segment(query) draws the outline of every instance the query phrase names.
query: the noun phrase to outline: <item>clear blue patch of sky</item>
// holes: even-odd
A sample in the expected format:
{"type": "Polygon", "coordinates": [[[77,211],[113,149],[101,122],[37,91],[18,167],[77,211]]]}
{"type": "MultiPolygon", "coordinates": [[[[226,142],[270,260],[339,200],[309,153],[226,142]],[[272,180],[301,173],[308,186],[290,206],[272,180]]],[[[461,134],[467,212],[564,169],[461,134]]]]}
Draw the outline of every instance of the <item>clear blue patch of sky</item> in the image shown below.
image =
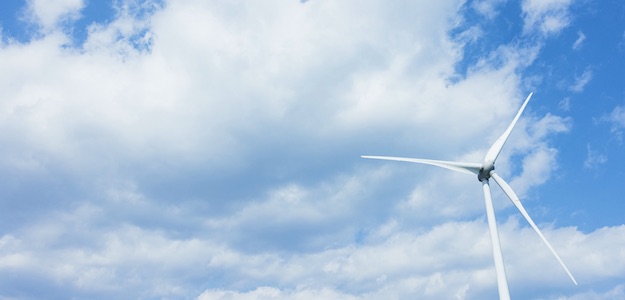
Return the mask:
{"type": "Polygon", "coordinates": [[[529,71],[544,77],[539,88],[549,103],[547,109],[558,115],[572,117],[573,125],[571,133],[558,135],[553,143],[559,150],[558,162],[561,166],[558,177],[544,186],[544,201],[556,201],[560,208],[555,214],[563,225],[577,225],[583,230],[591,230],[598,227],[622,224],[625,219],[622,213],[625,209],[625,202],[620,200],[625,191],[622,184],[625,166],[623,156],[624,146],[617,142],[610,130],[610,124],[600,119],[610,113],[616,106],[625,104],[625,87],[623,83],[625,76],[625,2],[614,0],[609,1],[587,2],[572,7],[572,24],[559,35],[555,40],[547,42],[542,50],[539,58],[529,71]],[[581,92],[570,91],[569,87],[586,71],[592,72],[592,78],[581,92]],[[596,155],[605,155],[609,162],[588,168],[583,165],[588,156],[589,148],[596,155]],[[557,106],[565,98],[569,99],[570,110],[563,110],[557,106]],[[581,34],[586,37],[580,48],[573,49],[573,45],[581,34]]]}

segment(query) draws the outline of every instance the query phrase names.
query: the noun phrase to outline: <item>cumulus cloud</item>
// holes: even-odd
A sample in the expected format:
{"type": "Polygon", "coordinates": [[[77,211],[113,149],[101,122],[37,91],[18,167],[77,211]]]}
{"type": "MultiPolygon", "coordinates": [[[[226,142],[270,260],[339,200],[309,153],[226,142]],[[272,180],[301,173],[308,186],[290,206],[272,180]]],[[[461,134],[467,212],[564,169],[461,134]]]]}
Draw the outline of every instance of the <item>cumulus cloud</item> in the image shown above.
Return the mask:
{"type": "MultiPolygon", "coordinates": [[[[38,286],[31,296],[134,298],[267,299],[386,299],[416,297],[423,299],[479,299],[495,297],[496,285],[478,180],[420,166],[363,161],[360,154],[403,155],[407,148],[423,157],[477,161],[511,120],[525,96],[524,81],[519,71],[533,63],[540,47],[505,45],[486,55],[463,76],[455,74],[455,65],[462,60],[462,46],[477,39],[452,40],[448,33],[458,21],[462,1],[440,1],[433,3],[390,4],[382,1],[229,2],[187,0],[153,6],[143,15],[121,0],[114,21],[89,27],[84,44],[67,48],[64,32],[50,32],[26,44],[3,44],[0,53],[0,85],[3,95],[0,113],[1,210],[0,265],[2,297],[19,297],[27,287],[38,286]]],[[[571,128],[568,118],[534,113],[531,104],[506,146],[498,166],[521,194],[544,183],[557,166],[557,151],[548,139],[571,128]]],[[[573,269],[585,280],[622,278],[624,267],[609,261],[625,261],[610,250],[623,249],[620,226],[584,233],[573,228],[546,228],[545,233],[573,269]]],[[[502,240],[513,286],[563,286],[567,277],[528,227],[502,217],[502,240]]],[[[53,9],[34,1],[29,4],[46,29],[80,8],[83,2],[68,2],[53,9]]],[[[528,288],[519,298],[539,297],[528,288]]]]}
{"type": "Polygon", "coordinates": [[[349,295],[342,294],[333,290],[327,289],[316,290],[312,289],[304,289],[293,291],[288,290],[286,291],[271,287],[259,287],[254,290],[247,292],[216,290],[204,291],[197,299],[200,300],[227,300],[264,299],[295,299],[299,300],[314,299],[357,299],[356,297],[349,295]]]}
{"type": "Polygon", "coordinates": [[[566,299],[575,300],[589,299],[590,300],[609,300],[607,299],[621,300],[625,299],[625,286],[619,285],[608,291],[592,291],[580,293],[566,298],[566,299]]]}
{"type": "MultiPolygon", "coordinates": [[[[486,220],[448,222],[420,232],[412,230],[396,230],[369,238],[359,244],[353,243],[312,252],[254,252],[237,250],[224,244],[210,234],[184,238],[165,231],[145,229],[130,225],[118,225],[105,228],[97,226],[107,217],[101,207],[89,206],[56,215],[25,228],[17,235],[5,235],[0,239],[1,253],[0,265],[14,275],[10,281],[1,283],[6,296],[19,291],[20,286],[14,284],[38,274],[55,280],[39,283],[42,290],[71,289],[73,294],[82,296],[181,297],[194,295],[201,299],[248,299],[267,298],[306,299],[325,296],[341,299],[371,299],[417,297],[426,299],[455,298],[464,299],[483,298],[495,295],[495,284],[486,220]],[[79,239],[91,242],[78,247],[74,242],[79,239]],[[213,287],[202,291],[196,287],[208,284],[213,287]],[[71,242],[51,247],[51,243],[60,241],[71,242]],[[94,234],[98,240],[89,240],[94,234]]],[[[556,261],[531,229],[520,225],[515,217],[501,223],[500,230],[511,286],[518,286],[517,297],[535,298],[534,291],[543,288],[570,284],[556,261]]],[[[624,246],[621,239],[612,238],[623,233],[623,227],[604,228],[585,234],[573,228],[554,229],[547,226],[544,231],[582,284],[603,276],[619,278],[625,270],[618,250],[624,246]]]]}

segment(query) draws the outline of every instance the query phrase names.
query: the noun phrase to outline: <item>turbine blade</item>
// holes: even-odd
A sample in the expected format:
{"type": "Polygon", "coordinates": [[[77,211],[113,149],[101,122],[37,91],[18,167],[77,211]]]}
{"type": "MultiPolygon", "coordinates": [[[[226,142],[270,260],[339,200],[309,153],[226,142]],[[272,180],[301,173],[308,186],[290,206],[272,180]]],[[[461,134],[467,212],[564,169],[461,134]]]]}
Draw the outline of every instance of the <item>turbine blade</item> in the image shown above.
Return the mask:
{"type": "Polygon", "coordinates": [[[497,183],[501,187],[504,192],[510,199],[520,212],[523,215],[530,225],[539,236],[549,249],[556,258],[560,264],[564,269],[575,285],[577,285],[577,282],[558,254],[556,252],[539,229],[527,212],[524,208],[518,197],[514,192],[510,186],[506,183],[504,179],[494,172],[492,172],[491,176],[497,183]]]}
{"type": "Polygon", "coordinates": [[[530,93],[521,107],[517,113],[515,117],[509,126],[506,130],[493,144],[488,151],[485,157],[484,161],[489,161],[494,163],[508,138],[521,115],[530,99],[534,93],[530,93]]]}
{"type": "Polygon", "coordinates": [[[485,202],[489,231],[491,239],[491,244],[493,252],[493,256],[497,278],[498,289],[499,295],[499,299],[509,300],[510,298],[502,252],[498,234],[496,220],[494,212],[489,184],[488,180],[486,178],[482,183],[485,202]]]}
{"type": "Polygon", "coordinates": [[[427,159],[408,158],[400,157],[378,156],[360,156],[363,158],[384,160],[399,161],[432,165],[456,171],[464,173],[473,174],[478,174],[481,167],[481,165],[477,163],[454,162],[450,161],[431,160],[427,159]]]}

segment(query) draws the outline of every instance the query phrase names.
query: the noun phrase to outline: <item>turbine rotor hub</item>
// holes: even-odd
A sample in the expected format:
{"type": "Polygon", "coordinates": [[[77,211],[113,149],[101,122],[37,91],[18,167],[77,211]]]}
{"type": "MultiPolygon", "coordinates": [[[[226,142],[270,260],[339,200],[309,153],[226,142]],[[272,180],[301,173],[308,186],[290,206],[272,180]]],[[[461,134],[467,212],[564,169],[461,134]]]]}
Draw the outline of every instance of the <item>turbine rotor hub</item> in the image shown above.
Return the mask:
{"type": "Polygon", "coordinates": [[[494,166],[494,162],[488,161],[483,163],[482,169],[481,167],[478,174],[478,179],[481,183],[484,180],[488,180],[491,176],[491,172],[494,171],[495,167],[494,166]]]}

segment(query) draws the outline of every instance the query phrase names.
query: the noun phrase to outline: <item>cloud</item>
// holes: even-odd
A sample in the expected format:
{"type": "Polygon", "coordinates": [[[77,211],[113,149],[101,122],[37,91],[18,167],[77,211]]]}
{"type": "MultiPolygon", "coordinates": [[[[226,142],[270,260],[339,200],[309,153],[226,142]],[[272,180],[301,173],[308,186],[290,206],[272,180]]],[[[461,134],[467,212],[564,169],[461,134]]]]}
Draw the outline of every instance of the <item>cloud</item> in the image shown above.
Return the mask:
{"type": "Polygon", "coordinates": [[[588,144],[587,147],[587,156],[584,162],[584,167],[588,169],[593,169],[597,168],[601,165],[607,163],[608,159],[607,155],[600,153],[596,151],[591,148],[590,144],[588,144]]]}
{"type": "Polygon", "coordinates": [[[579,31],[578,33],[578,37],[574,43],[572,47],[575,50],[579,50],[582,46],[586,38],[586,36],[583,32],[579,31]]]}
{"type": "Polygon", "coordinates": [[[608,120],[612,122],[613,128],[625,128],[625,106],[618,106],[613,109],[608,118],[608,120]]]}
{"type": "Polygon", "coordinates": [[[498,12],[497,10],[498,6],[505,2],[505,0],[479,0],[481,1],[477,1],[473,2],[472,6],[477,12],[486,17],[490,19],[492,19],[497,16],[498,12]]]}
{"type": "Polygon", "coordinates": [[[115,18],[105,24],[93,23],[86,28],[87,34],[87,39],[82,42],[81,48],[88,53],[104,53],[108,52],[108,55],[124,59],[150,51],[153,41],[153,37],[148,16],[159,10],[162,6],[159,1],[146,1],[142,2],[134,1],[120,1],[117,5],[113,5],[116,14],[115,18]]]}
{"type": "Polygon", "coordinates": [[[615,135],[619,142],[622,141],[622,135],[623,135],[622,131],[625,127],[625,106],[616,106],[610,113],[601,117],[600,121],[608,122],[611,126],[610,132],[615,135]]]}
{"type": "Polygon", "coordinates": [[[61,22],[66,21],[64,20],[71,21],[80,18],[80,12],[85,5],[84,0],[65,0],[52,2],[39,0],[27,0],[27,19],[31,19],[41,27],[44,32],[48,32],[54,29],[61,22]]]}
{"type": "Polygon", "coordinates": [[[580,293],[566,298],[566,299],[575,300],[589,299],[592,300],[601,300],[616,299],[620,300],[625,299],[625,286],[621,285],[617,285],[617,286],[610,290],[603,292],[592,291],[580,293]]]}
{"type": "MultiPolygon", "coordinates": [[[[13,295],[21,289],[16,283],[38,275],[51,280],[41,283],[39,291],[54,290],[62,294],[70,293],[89,298],[96,296],[116,297],[122,295],[134,297],[181,297],[195,295],[200,299],[226,297],[241,299],[264,297],[269,298],[305,299],[323,295],[344,299],[368,299],[416,297],[427,299],[454,298],[482,298],[495,294],[495,285],[486,220],[447,222],[428,229],[393,229],[384,233],[367,235],[360,244],[349,243],[315,251],[289,252],[254,252],[238,250],[223,244],[220,237],[212,234],[197,234],[192,237],[178,237],[172,232],[142,228],[133,225],[113,224],[102,227],[107,218],[105,207],[84,206],[71,211],[51,216],[23,229],[15,235],[3,235],[0,239],[0,264],[6,272],[12,272],[11,280],[2,284],[4,295],[13,295]],[[197,287],[208,285],[213,287],[202,290],[197,287]],[[90,243],[75,244],[81,239],[90,243]]],[[[585,234],[573,228],[553,228],[543,225],[543,231],[582,284],[608,277],[618,282],[625,270],[619,250],[624,246],[621,239],[613,238],[624,232],[622,227],[604,228],[585,234]]],[[[517,286],[518,297],[535,298],[534,292],[546,287],[572,285],[556,261],[531,229],[512,218],[501,223],[500,232],[511,286],[517,286]]]]}
{"type": "MultiPolygon", "coordinates": [[[[28,43],[3,44],[0,50],[0,90],[4,91],[0,116],[1,166],[0,275],[11,280],[0,283],[1,297],[120,298],[305,298],[378,299],[417,297],[423,299],[493,298],[496,288],[481,196],[476,178],[421,166],[363,161],[361,154],[415,155],[440,159],[480,160],[490,144],[511,121],[526,93],[522,70],[534,61],[541,47],[505,45],[486,55],[459,77],[454,66],[462,60],[462,48],[473,39],[455,40],[448,35],[457,22],[462,1],[398,4],[382,2],[218,2],[176,1],[139,13],[122,1],[110,23],[89,26],[84,44],[68,47],[66,32],[53,30],[28,43]]],[[[557,149],[548,143],[551,137],[570,129],[570,120],[552,115],[536,116],[531,104],[503,152],[499,167],[521,194],[543,184],[557,167],[557,149]]],[[[623,266],[610,263],[623,247],[620,226],[584,233],[572,228],[547,228],[545,232],[574,271],[589,271],[582,279],[596,278],[609,287],[624,275],[623,266]]],[[[502,242],[514,286],[563,287],[567,279],[530,229],[502,216],[502,242]]],[[[78,4],[38,10],[43,24],[51,28],[68,13],[80,11],[78,4]]],[[[540,297],[533,289],[519,289],[525,298],[540,297]]],[[[498,213],[506,211],[506,205],[497,205],[498,213]]]]}
{"type": "Polygon", "coordinates": [[[582,92],[587,84],[589,83],[593,76],[593,74],[592,70],[588,69],[586,69],[581,75],[577,76],[575,76],[575,83],[571,86],[568,89],[572,91],[578,93],[582,92]]]}
{"type": "Polygon", "coordinates": [[[570,99],[571,98],[567,97],[563,99],[558,103],[559,110],[560,109],[564,111],[569,111],[570,109],[570,99]]]}
{"type": "Polygon", "coordinates": [[[546,36],[550,35],[557,34],[571,23],[571,18],[569,8],[572,2],[571,0],[550,0],[546,1],[536,0],[525,0],[521,3],[524,19],[524,32],[528,33],[538,32],[546,36]]]}
{"type": "Polygon", "coordinates": [[[284,291],[273,287],[259,287],[254,290],[247,292],[212,290],[203,292],[197,299],[200,300],[221,300],[230,299],[234,300],[257,299],[295,299],[299,300],[314,299],[358,299],[355,297],[350,295],[346,295],[330,289],[323,289],[319,290],[311,289],[304,289],[292,291],[288,290],[284,291]]]}

